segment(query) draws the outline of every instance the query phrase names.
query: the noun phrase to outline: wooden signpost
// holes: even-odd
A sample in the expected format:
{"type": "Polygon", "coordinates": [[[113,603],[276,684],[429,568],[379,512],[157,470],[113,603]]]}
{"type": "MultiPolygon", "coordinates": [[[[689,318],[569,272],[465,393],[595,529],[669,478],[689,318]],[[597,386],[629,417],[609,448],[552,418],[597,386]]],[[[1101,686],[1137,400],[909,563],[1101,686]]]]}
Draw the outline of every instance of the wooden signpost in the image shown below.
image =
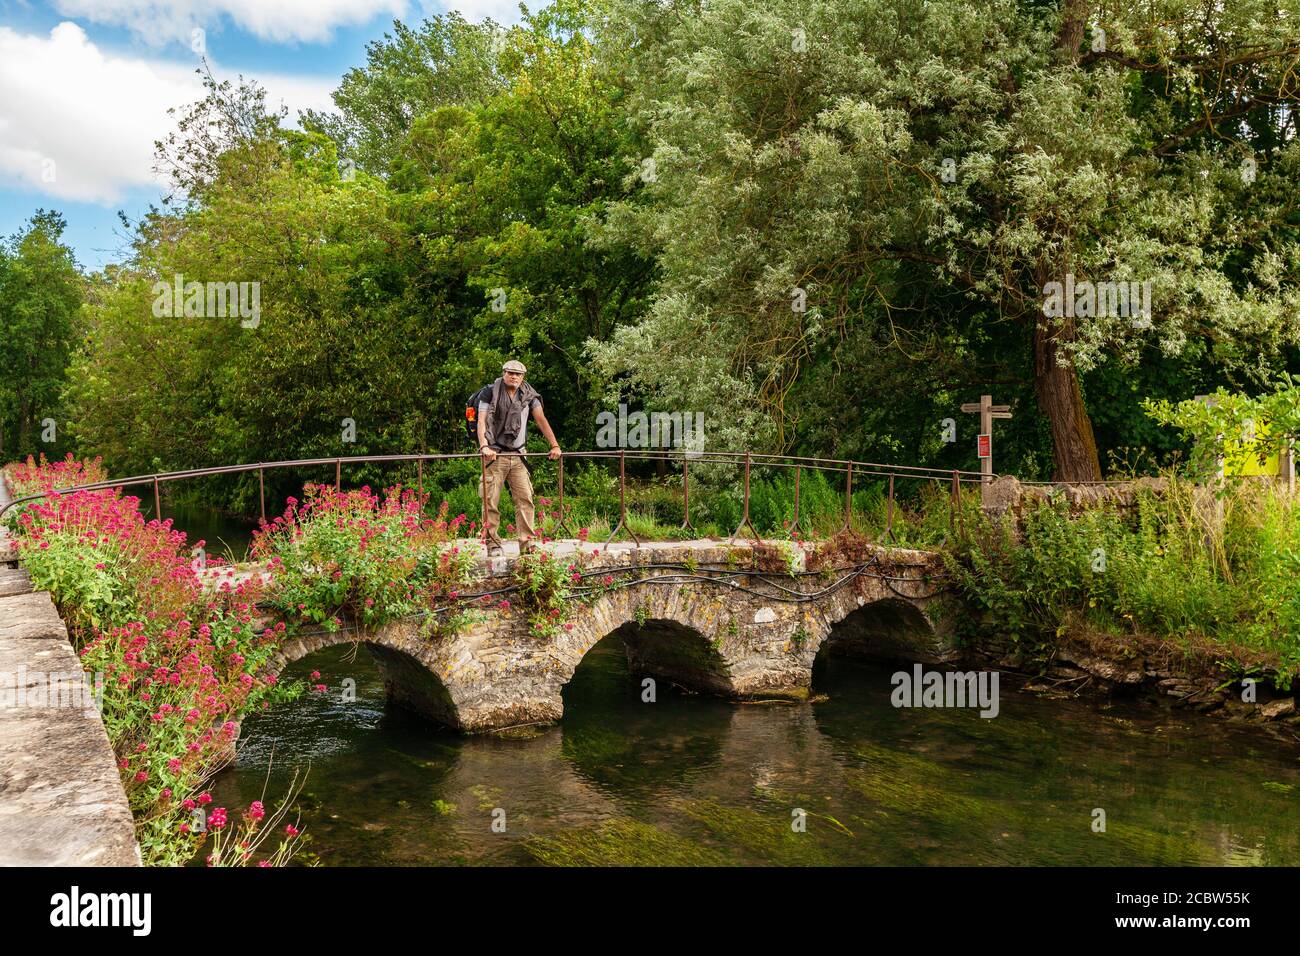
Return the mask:
{"type": "Polygon", "coordinates": [[[992,405],[992,395],[982,395],[979,403],[966,403],[961,406],[962,413],[980,413],[980,433],[977,439],[977,454],[980,460],[983,488],[992,480],[993,473],[992,452],[992,438],[993,420],[998,419],[1009,419],[1013,417],[1008,405],[992,405]]]}

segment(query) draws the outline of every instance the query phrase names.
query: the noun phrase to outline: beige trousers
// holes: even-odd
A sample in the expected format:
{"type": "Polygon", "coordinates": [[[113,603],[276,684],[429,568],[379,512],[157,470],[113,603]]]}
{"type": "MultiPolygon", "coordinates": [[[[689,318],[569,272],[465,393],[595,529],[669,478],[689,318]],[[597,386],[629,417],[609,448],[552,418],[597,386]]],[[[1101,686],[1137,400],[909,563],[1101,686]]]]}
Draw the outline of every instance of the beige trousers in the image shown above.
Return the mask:
{"type": "MultiPolygon", "coordinates": [[[[485,466],[486,500],[485,520],[488,544],[499,541],[498,530],[500,517],[499,502],[503,485],[508,484],[516,512],[516,533],[521,542],[535,537],[535,520],[533,490],[529,474],[522,457],[516,454],[499,453],[496,458],[485,466]]],[[[482,487],[479,494],[484,495],[482,487]]]]}

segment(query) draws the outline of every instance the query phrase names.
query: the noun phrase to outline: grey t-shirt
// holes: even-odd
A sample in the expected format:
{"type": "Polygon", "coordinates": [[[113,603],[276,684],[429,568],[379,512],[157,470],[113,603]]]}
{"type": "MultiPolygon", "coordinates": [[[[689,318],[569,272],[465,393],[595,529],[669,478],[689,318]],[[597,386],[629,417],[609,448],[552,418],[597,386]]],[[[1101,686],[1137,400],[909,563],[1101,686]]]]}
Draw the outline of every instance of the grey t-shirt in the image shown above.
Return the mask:
{"type": "MultiPolygon", "coordinates": [[[[521,450],[526,442],[526,431],[527,421],[531,410],[542,405],[541,395],[535,395],[526,406],[521,405],[519,410],[520,420],[517,445],[509,446],[510,450],[521,450]]],[[[480,401],[478,408],[479,417],[485,420],[491,409],[490,403],[480,401]]],[[[502,387],[502,400],[510,401],[508,390],[502,387]]]]}

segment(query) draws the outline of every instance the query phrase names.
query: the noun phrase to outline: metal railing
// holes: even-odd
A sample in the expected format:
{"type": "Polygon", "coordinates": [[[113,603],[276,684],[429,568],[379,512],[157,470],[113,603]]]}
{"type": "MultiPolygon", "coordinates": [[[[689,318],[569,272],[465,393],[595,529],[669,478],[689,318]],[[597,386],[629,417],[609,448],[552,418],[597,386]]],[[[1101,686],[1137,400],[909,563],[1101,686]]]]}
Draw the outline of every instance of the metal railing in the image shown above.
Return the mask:
{"type": "MultiPolygon", "coordinates": [[[[896,478],[948,482],[951,526],[963,483],[980,485],[999,477],[971,471],[808,457],[737,452],[619,451],[584,451],[563,453],[556,459],[558,523],[553,530],[569,532],[564,511],[564,461],[571,459],[617,459],[619,474],[619,518],[605,543],[611,542],[620,529],[625,529],[637,546],[642,543],[628,523],[626,464],[629,458],[638,461],[665,461],[680,464],[682,481],[683,530],[695,529],[690,520],[690,464],[729,465],[743,469],[743,499],[741,520],[728,540],[734,540],[747,525],[755,540],[761,538],[750,517],[751,470],[756,467],[793,469],[794,477],[792,526],[798,527],[801,477],[804,470],[844,475],[844,517],[839,532],[850,528],[854,479],[866,477],[887,480],[887,495],[885,536],[893,540],[896,478]]],[[[480,535],[486,543],[487,460],[478,452],[463,453],[353,456],[252,463],[136,476],[74,486],[18,497],[0,509],[0,521],[10,508],[54,494],[69,494],[74,492],[152,486],[155,518],[162,520],[161,486],[187,480],[257,471],[261,520],[266,522],[266,471],[335,466],[335,492],[342,491],[343,466],[389,463],[417,463],[417,493],[423,498],[424,464],[478,458],[480,462],[480,535]]],[[[549,458],[549,452],[512,453],[527,458],[549,458]]]]}

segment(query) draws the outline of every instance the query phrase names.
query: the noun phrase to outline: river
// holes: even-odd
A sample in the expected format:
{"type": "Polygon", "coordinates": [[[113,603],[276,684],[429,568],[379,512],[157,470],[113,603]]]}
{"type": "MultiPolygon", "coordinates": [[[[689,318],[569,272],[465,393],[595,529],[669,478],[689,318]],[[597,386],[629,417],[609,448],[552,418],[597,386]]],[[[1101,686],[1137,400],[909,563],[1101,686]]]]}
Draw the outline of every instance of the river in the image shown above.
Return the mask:
{"type": "Polygon", "coordinates": [[[655,703],[642,702],[641,685],[629,675],[620,639],[612,634],[589,652],[566,689],[564,719],[531,739],[460,736],[387,704],[378,671],[364,648],[325,649],[287,668],[282,679],[304,678],[317,669],[328,689],[254,715],[244,723],[238,761],[214,783],[215,805],[236,808],[264,796],[271,803],[286,791],[296,768],[309,772],[300,799],[302,827],[313,838],[305,861],[326,865],[745,864],[1036,864],[1057,865],[1227,864],[1300,865],[1300,749],[1258,732],[1147,703],[1047,699],[1002,688],[999,714],[986,720],[974,709],[896,709],[890,702],[892,667],[838,658],[819,660],[813,688],[827,699],[811,704],[736,704],[659,687],[655,703]],[[355,701],[340,692],[347,677],[356,682],[355,701]]]}

